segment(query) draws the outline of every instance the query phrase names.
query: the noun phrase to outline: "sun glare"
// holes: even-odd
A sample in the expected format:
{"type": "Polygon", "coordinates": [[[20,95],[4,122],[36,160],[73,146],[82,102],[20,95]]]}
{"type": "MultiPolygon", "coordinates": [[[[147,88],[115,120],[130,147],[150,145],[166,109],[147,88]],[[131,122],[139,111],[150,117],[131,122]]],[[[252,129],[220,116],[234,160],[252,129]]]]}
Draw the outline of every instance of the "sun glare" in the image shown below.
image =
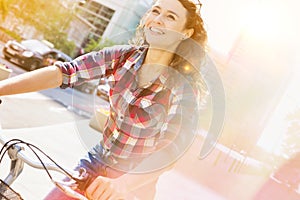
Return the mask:
{"type": "Polygon", "coordinates": [[[277,38],[284,34],[288,26],[289,26],[288,13],[286,13],[285,7],[282,3],[278,2],[272,2],[274,3],[266,2],[259,2],[261,3],[256,3],[251,6],[246,13],[244,18],[243,28],[246,34],[256,39],[268,40],[279,39],[277,38]]]}

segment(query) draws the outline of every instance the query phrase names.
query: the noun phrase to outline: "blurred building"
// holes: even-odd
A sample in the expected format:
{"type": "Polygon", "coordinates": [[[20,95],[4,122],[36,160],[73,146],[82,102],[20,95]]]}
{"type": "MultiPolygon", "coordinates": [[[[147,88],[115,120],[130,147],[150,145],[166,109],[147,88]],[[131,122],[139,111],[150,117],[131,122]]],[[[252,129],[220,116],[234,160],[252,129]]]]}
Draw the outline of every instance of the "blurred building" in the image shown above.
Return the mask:
{"type": "Polygon", "coordinates": [[[126,43],[133,35],[134,31],[138,24],[141,18],[150,5],[147,1],[139,0],[112,0],[108,1],[102,0],[88,0],[83,2],[74,4],[74,0],[70,3],[76,6],[68,6],[71,7],[75,13],[75,17],[70,24],[70,26],[67,31],[69,39],[75,41],[77,47],[82,47],[85,41],[89,39],[93,39],[97,41],[99,38],[108,39],[116,43],[126,43]]]}
{"type": "Polygon", "coordinates": [[[295,97],[298,93],[295,88],[287,95],[292,80],[296,79],[298,62],[296,54],[299,43],[297,43],[296,16],[295,2],[283,3],[278,1],[276,5],[271,1],[246,1],[231,0],[230,3],[217,0],[213,0],[203,6],[203,13],[204,21],[209,25],[208,28],[210,55],[214,61],[222,79],[225,92],[226,116],[221,137],[218,142],[234,151],[242,153],[245,156],[253,156],[257,159],[263,160],[267,162],[271,157],[265,152],[274,153],[278,150],[282,140],[282,136],[285,132],[284,117],[288,112],[292,110],[292,106],[299,105],[299,99],[295,97]],[[224,16],[221,21],[217,18],[215,13],[224,16]],[[287,101],[291,96],[293,100],[287,101]],[[252,14],[255,9],[255,15],[252,14]]]}

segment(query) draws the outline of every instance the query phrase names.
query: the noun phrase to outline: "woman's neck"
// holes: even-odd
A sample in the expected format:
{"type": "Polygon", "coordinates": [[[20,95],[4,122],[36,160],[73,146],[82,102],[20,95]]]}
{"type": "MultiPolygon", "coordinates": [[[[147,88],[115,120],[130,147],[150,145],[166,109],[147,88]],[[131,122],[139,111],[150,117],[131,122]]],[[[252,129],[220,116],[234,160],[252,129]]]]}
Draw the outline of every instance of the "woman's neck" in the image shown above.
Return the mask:
{"type": "Polygon", "coordinates": [[[145,59],[144,62],[144,64],[156,64],[164,66],[168,66],[171,62],[173,58],[173,53],[171,52],[166,51],[158,49],[153,48],[149,48],[145,59]]]}

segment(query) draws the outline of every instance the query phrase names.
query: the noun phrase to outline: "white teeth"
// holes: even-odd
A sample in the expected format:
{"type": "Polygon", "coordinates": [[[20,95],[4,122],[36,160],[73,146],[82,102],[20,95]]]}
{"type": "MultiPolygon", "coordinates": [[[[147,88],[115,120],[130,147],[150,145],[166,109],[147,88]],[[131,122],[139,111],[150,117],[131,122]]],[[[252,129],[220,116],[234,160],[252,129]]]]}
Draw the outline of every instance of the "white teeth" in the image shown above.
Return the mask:
{"type": "Polygon", "coordinates": [[[160,34],[164,34],[165,33],[161,30],[153,27],[150,27],[150,30],[156,33],[160,34]]]}

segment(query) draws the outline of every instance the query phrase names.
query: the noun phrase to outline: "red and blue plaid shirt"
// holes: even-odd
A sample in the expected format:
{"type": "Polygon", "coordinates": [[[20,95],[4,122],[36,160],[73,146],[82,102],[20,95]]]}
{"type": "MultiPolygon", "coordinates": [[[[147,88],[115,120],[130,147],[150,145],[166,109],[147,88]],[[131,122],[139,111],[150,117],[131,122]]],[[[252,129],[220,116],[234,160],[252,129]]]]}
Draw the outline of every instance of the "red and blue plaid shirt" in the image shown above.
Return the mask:
{"type": "Polygon", "coordinates": [[[103,144],[104,148],[109,150],[113,156],[121,158],[126,158],[137,155],[138,156],[150,153],[156,150],[158,146],[171,142],[178,152],[184,151],[193,139],[197,128],[198,118],[198,112],[195,92],[186,79],[176,71],[169,67],[159,76],[154,80],[140,89],[137,84],[137,71],[141,67],[147,51],[145,47],[137,47],[126,45],[121,45],[103,49],[97,52],[92,52],[79,57],[71,62],[56,62],[55,65],[61,68],[63,75],[63,81],[62,88],[69,87],[79,84],[86,80],[95,79],[106,77],[110,86],[110,114],[103,133],[103,144]]]}

